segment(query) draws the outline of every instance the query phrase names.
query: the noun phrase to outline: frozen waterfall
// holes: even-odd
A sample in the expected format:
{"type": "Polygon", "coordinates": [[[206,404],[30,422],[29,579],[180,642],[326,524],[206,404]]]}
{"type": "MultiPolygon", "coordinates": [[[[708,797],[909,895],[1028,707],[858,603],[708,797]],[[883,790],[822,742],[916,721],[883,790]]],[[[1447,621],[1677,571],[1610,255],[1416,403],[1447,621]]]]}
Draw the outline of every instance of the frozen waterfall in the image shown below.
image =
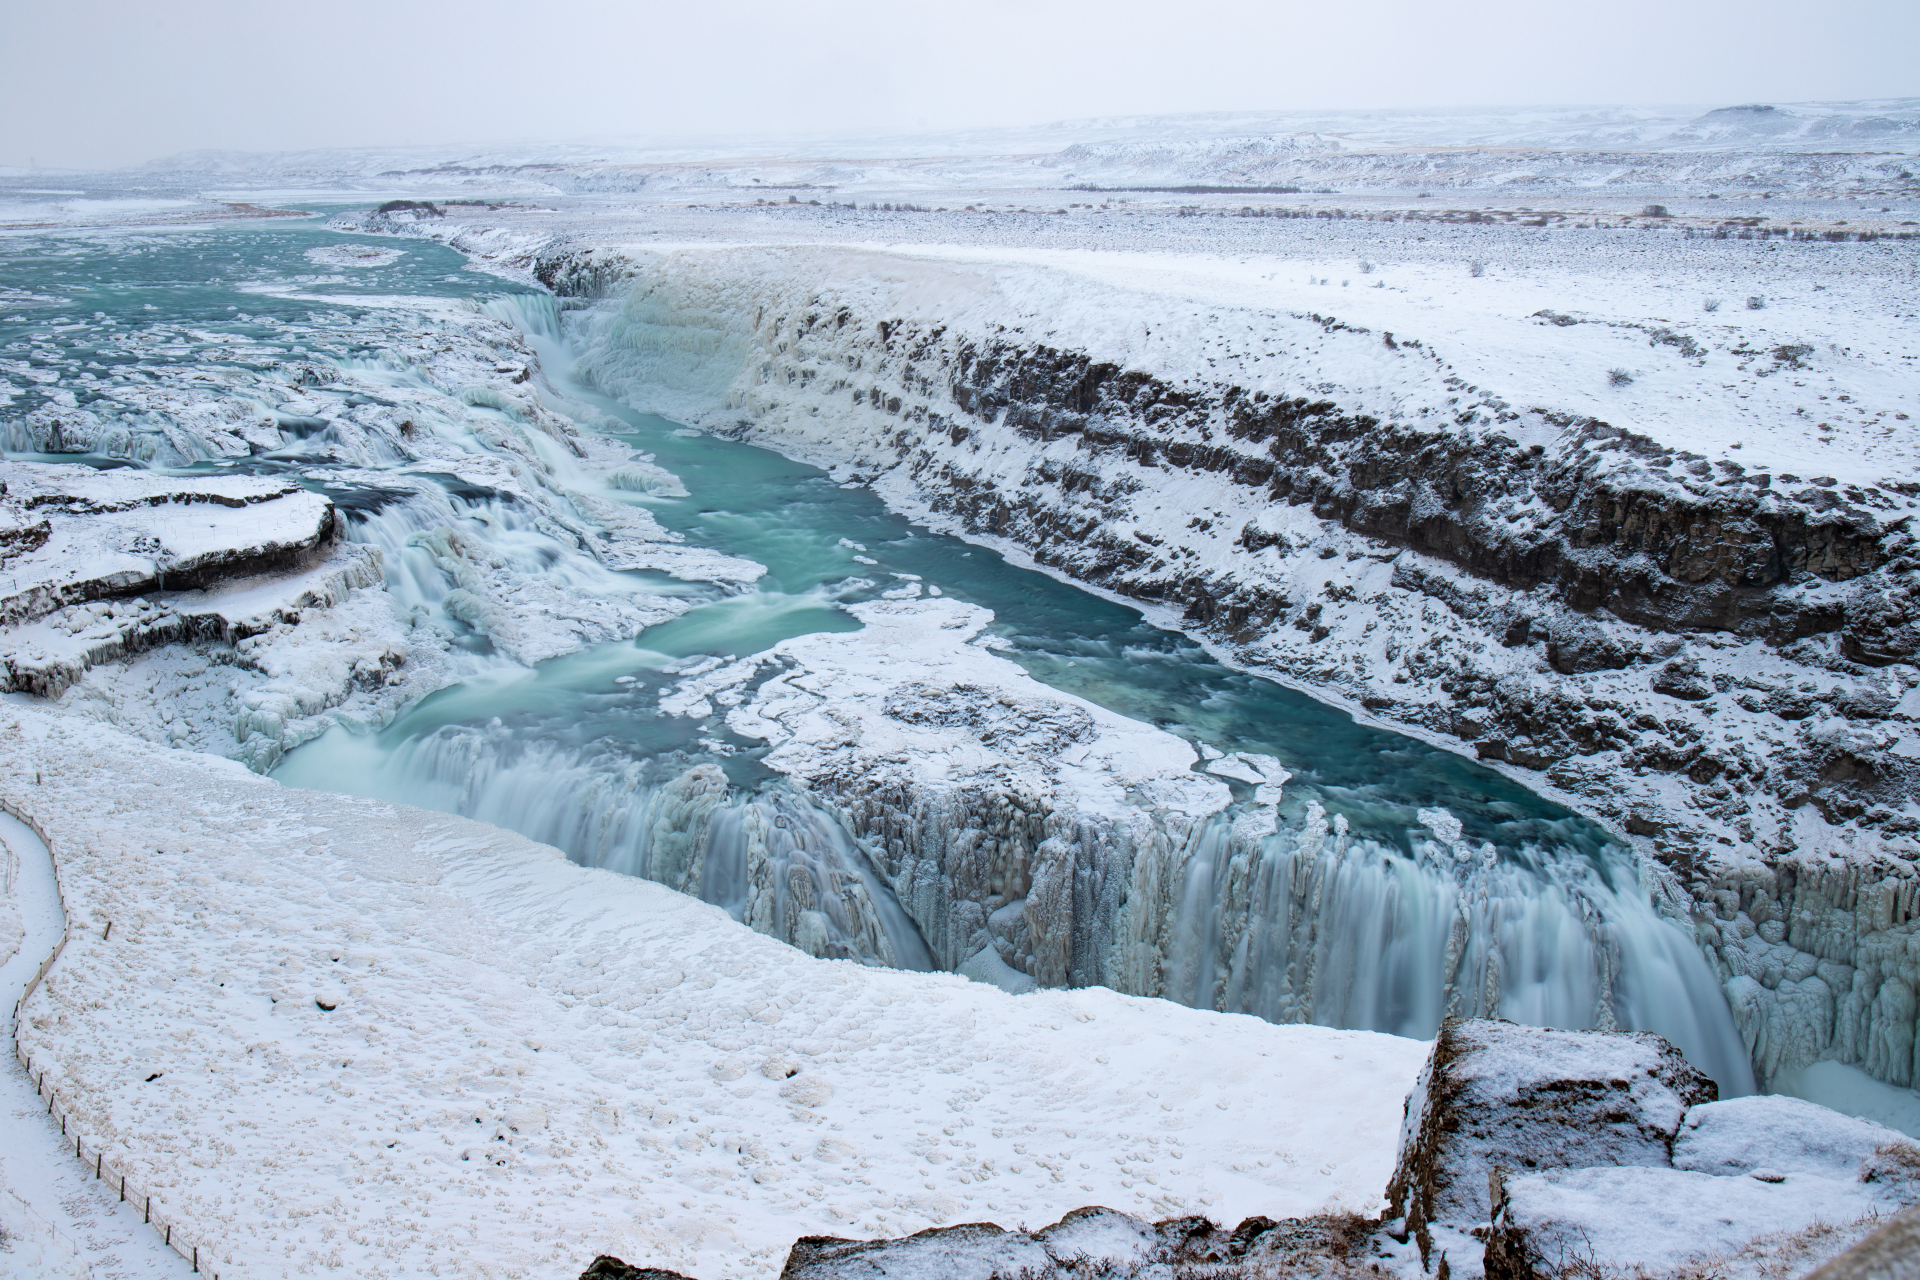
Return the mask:
{"type": "Polygon", "coordinates": [[[1674,1042],[1730,1096],[1754,1090],[1753,1069],[1714,972],[1684,928],[1655,910],[1640,869],[1610,850],[1599,858],[1529,849],[1517,857],[1461,842],[1420,841],[1413,857],[1376,839],[1353,839],[1342,816],[1330,823],[1315,802],[1298,828],[1250,838],[1225,819],[1206,824],[1192,839],[1165,915],[1162,995],[1185,1004],[1253,1014],[1275,1022],[1309,1022],[1429,1037],[1445,1016],[1502,1017],[1535,1025],[1652,1030],[1674,1042]]]}

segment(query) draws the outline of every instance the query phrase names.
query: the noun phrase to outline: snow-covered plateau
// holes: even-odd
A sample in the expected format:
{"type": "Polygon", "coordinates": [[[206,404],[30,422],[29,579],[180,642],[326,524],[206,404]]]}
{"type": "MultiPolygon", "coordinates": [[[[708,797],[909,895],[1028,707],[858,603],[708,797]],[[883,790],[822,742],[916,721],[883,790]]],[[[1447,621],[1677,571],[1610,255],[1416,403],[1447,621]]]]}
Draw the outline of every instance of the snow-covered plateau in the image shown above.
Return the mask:
{"type": "MultiPolygon", "coordinates": [[[[171,1244],[219,1275],[573,1275],[598,1253],[699,1276],[864,1274],[894,1255],[861,1241],[991,1221],[905,1247],[902,1265],[1080,1274],[1079,1240],[1126,1274],[1322,1266],[1550,1276],[1590,1262],[1653,1274],[1813,1265],[1914,1200],[1913,1153],[1889,1130],[1756,1090],[1800,1093],[1920,1133],[1920,551],[1918,105],[1907,101],[1694,111],[1395,113],[1126,120],[847,147],[469,149],[182,157],[134,175],[0,176],[0,798],[11,815],[0,938],[28,1101],[7,1122],[133,1198],[171,1244]],[[1623,1158],[1605,1120],[1567,1111],[1565,1156],[1433,1155],[1420,1120],[1464,1026],[1495,1018],[1597,1031],[1522,1053],[1600,1095],[1672,1076],[1623,1158]],[[1247,697],[1268,680],[1353,714],[1320,770],[1300,705],[1247,697]],[[20,866],[57,872],[66,941],[35,986],[50,909],[20,896],[20,866]],[[1126,606],[1208,648],[1121,621],[1048,633],[1046,609],[1126,606]],[[1472,1186],[1446,1217],[1405,1200],[1410,1160],[1472,1186]],[[1660,1240],[1636,1239],[1621,1204],[1665,1214],[1660,1240]],[[1247,719],[1299,717],[1294,756],[1247,719]]],[[[0,1214],[62,1274],[167,1274],[168,1258],[97,1245],[130,1210],[33,1187],[30,1166],[0,1154],[0,1214]]]]}

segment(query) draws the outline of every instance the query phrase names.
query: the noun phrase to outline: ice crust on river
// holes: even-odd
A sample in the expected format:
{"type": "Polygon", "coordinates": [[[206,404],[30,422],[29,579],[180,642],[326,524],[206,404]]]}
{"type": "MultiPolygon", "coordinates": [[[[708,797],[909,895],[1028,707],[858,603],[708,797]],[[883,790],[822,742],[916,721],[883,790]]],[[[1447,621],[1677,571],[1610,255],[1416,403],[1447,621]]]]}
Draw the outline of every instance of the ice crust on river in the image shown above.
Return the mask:
{"type": "Polygon", "coordinates": [[[865,774],[886,768],[922,786],[948,786],[989,777],[1002,786],[1055,795],[1055,805],[1114,815],[1142,805],[1199,818],[1224,809],[1232,799],[1224,785],[1193,775],[1194,748],[1176,736],[1043,686],[1007,660],[971,643],[993,619],[984,609],[950,599],[880,601],[847,607],[864,624],[860,632],[806,635],[783,641],[765,653],[683,683],[662,705],[678,705],[697,689],[701,697],[743,685],[768,666],[780,671],[727,713],[727,726],[746,737],[768,741],[767,766],[800,777],[865,774]]]}
{"type": "Polygon", "coordinates": [[[1197,1211],[1221,1218],[1374,1208],[1392,1162],[1403,1098],[1427,1048],[1419,1041],[1194,1011],[1096,989],[1011,996],[956,976],[911,974],[816,959],[739,927],[716,909],[642,880],[573,866],[549,848],[455,817],[279,786],[202,755],[165,752],[105,727],[12,704],[0,712],[0,798],[50,837],[72,932],[61,963],[25,1009],[21,1046],[74,1113],[71,1126],[126,1167],[240,1275],[294,1274],[316,1264],[374,1278],[484,1262],[504,1276],[569,1270],[599,1251],[703,1276],[774,1276],[797,1235],[902,1233],[953,1220],[1047,1221],[1090,1202],[1154,1217],[1197,1211]]]}

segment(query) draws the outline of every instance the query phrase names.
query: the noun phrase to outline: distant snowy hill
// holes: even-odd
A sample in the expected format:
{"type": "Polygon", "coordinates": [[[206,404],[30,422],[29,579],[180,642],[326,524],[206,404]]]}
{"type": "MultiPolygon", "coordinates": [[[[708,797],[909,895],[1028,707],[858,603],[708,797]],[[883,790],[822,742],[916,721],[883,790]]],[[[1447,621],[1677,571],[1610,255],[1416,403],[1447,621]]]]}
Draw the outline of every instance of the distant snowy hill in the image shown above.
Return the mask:
{"type": "Polygon", "coordinates": [[[1723,151],[1794,152],[1920,151],[1920,97],[1850,102],[1719,106],[1483,108],[1212,113],[1094,118],[1023,128],[969,130],[875,138],[785,138],[771,136],[672,141],[538,142],[326,149],[271,153],[194,150],[145,165],[148,172],[224,174],[239,177],[368,177],[434,171],[561,169],[765,161],[772,156],[791,162],[966,161],[985,164],[1047,157],[1049,166],[1187,167],[1207,171],[1239,159],[1441,148],[1678,153],[1723,151]]]}

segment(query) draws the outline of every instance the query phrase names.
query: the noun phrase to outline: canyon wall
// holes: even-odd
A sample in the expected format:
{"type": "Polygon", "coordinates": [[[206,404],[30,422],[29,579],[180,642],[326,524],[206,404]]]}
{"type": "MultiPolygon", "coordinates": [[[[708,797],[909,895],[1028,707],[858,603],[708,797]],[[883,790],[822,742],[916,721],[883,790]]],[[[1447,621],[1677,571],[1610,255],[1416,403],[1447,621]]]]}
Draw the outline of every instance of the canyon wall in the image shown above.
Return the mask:
{"type": "MultiPolygon", "coordinates": [[[[1632,836],[1674,876],[1679,905],[1719,969],[1763,1076],[1829,1055],[1901,1084],[1913,1080],[1913,885],[1919,614],[1905,480],[1847,485],[1775,474],[1468,383],[1416,336],[1366,331],[1321,314],[1170,308],[1050,269],[848,249],[700,249],[666,253],[552,246],[531,263],[539,278],[562,294],[606,301],[577,317],[583,374],[624,400],[829,466],[838,478],[870,483],[897,505],[1168,614],[1236,660],[1505,766],[1632,836]]],[[[913,805],[850,797],[891,846],[913,805]]],[[[1793,367],[1808,351],[1732,353],[1767,370],[1793,367]]],[[[1075,947],[1055,939],[1039,970],[1071,975],[1075,947]]],[[[1039,846],[1075,842],[1028,815],[1039,846]]]]}

